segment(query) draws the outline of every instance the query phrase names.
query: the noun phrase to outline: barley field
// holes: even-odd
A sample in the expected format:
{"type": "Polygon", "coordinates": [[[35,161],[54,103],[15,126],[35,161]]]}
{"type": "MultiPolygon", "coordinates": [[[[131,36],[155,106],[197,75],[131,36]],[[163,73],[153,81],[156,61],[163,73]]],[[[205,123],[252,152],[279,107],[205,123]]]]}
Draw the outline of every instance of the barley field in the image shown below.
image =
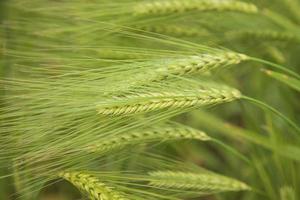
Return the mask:
{"type": "Polygon", "coordinates": [[[0,6],[0,200],[208,200],[300,200],[300,0],[71,0],[1,0],[0,6]]]}

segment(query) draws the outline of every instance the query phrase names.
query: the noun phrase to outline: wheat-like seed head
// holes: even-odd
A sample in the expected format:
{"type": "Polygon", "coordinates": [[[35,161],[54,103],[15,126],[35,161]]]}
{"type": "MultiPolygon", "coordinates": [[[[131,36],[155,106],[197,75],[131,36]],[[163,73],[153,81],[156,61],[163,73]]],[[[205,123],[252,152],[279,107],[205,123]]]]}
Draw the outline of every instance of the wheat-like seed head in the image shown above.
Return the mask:
{"type": "Polygon", "coordinates": [[[158,0],[150,2],[137,4],[134,8],[134,14],[138,15],[142,14],[143,15],[152,15],[172,13],[180,13],[190,11],[234,11],[246,13],[257,13],[258,11],[257,7],[253,4],[243,2],[239,1],[225,0],[222,1],[218,0],[187,0],[183,1],[179,0],[158,0]]]}
{"type": "Polygon", "coordinates": [[[63,178],[71,183],[75,186],[80,190],[88,194],[89,198],[93,199],[94,200],[129,200],[125,197],[124,197],[122,193],[117,191],[113,188],[101,182],[95,177],[89,174],[84,173],[80,172],[61,172],[60,174],[59,172],[59,177],[63,178]]]}
{"type": "Polygon", "coordinates": [[[144,113],[164,109],[181,109],[199,106],[203,106],[221,103],[229,102],[235,99],[240,98],[241,95],[239,91],[235,89],[216,89],[212,89],[201,91],[196,90],[192,92],[171,92],[151,93],[147,93],[121,97],[117,99],[110,105],[105,105],[105,101],[103,105],[98,105],[98,113],[104,115],[116,116],[125,115],[136,113],[144,113]],[[126,102],[128,103],[121,103],[126,102]]]}
{"type": "Polygon", "coordinates": [[[195,56],[191,56],[187,58],[179,59],[174,59],[172,62],[168,63],[167,70],[166,68],[167,73],[164,74],[164,78],[171,74],[172,75],[179,75],[177,76],[188,74],[199,73],[203,73],[214,69],[220,67],[229,65],[238,64],[243,61],[247,60],[248,58],[246,55],[232,52],[221,52],[223,53],[213,54],[203,54],[195,56]]]}
{"type": "Polygon", "coordinates": [[[251,188],[244,183],[243,183],[234,179],[215,174],[211,173],[200,173],[202,174],[196,173],[176,172],[170,171],[155,171],[148,174],[156,179],[150,180],[150,185],[165,188],[173,188],[202,191],[212,192],[215,191],[231,191],[248,190],[251,188]]]}
{"type": "Polygon", "coordinates": [[[135,28],[149,32],[151,32],[169,35],[185,37],[191,37],[195,36],[196,37],[198,36],[209,35],[209,32],[206,30],[196,28],[189,26],[186,27],[182,26],[175,25],[161,24],[155,25],[157,24],[153,24],[149,25],[148,24],[144,25],[137,25],[133,27],[135,28]]]}
{"type": "Polygon", "coordinates": [[[110,137],[104,141],[88,147],[88,151],[95,152],[109,151],[121,148],[127,145],[139,144],[143,144],[147,142],[156,141],[167,141],[171,140],[190,139],[194,139],[204,141],[210,140],[211,138],[203,132],[192,128],[177,124],[172,124],[161,126],[155,128],[151,128],[144,130],[140,130],[110,137]]]}
{"type": "Polygon", "coordinates": [[[249,37],[253,38],[253,37],[261,39],[273,40],[292,41],[300,41],[299,37],[298,37],[292,33],[288,32],[281,32],[273,30],[243,30],[239,31],[231,31],[227,33],[226,32],[227,37],[231,39],[243,37],[249,37]]]}

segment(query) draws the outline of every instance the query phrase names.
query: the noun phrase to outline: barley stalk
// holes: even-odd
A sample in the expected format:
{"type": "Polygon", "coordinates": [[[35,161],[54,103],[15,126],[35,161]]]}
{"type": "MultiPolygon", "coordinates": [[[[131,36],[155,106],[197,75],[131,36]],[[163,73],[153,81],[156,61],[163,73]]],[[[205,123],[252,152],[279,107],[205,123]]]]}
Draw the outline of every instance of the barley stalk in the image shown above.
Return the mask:
{"type": "Polygon", "coordinates": [[[98,113],[104,115],[116,116],[132,114],[149,112],[157,110],[166,109],[181,109],[199,106],[203,106],[233,101],[235,99],[240,98],[241,94],[238,90],[227,88],[229,89],[217,89],[201,90],[197,90],[190,92],[175,92],[147,93],[143,93],[136,95],[121,97],[117,99],[111,104],[105,105],[105,103],[97,106],[98,108],[98,113]]]}
{"type": "Polygon", "coordinates": [[[172,140],[189,139],[193,139],[197,140],[204,141],[210,140],[210,137],[203,132],[189,127],[177,124],[171,124],[163,126],[142,130],[126,133],[127,134],[118,135],[108,138],[104,141],[88,147],[88,151],[95,152],[109,151],[127,146],[128,145],[139,144],[143,144],[147,142],[156,141],[161,141],[161,140],[165,141],[172,140]]]}
{"type": "Polygon", "coordinates": [[[113,188],[101,182],[95,177],[89,174],[78,172],[61,172],[60,174],[59,172],[59,177],[63,178],[71,183],[75,186],[80,190],[84,192],[93,200],[129,200],[125,197],[124,197],[122,193],[117,191],[113,188]]]}
{"type": "Polygon", "coordinates": [[[234,179],[215,174],[211,173],[200,173],[202,174],[196,173],[176,172],[170,171],[156,171],[148,173],[150,176],[154,178],[154,179],[150,181],[150,185],[158,187],[167,188],[188,189],[192,190],[212,192],[223,191],[233,191],[248,190],[251,188],[244,183],[243,183],[234,179]]]}
{"type": "Polygon", "coordinates": [[[253,4],[239,1],[226,0],[220,1],[222,0],[187,0],[183,1],[179,0],[158,0],[150,2],[137,4],[134,8],[134,14],[139,15],[152,15],[172,13],[181,13],[189,11],[233,11],[247,13],[257,13],[258,11],[257,7],[253,4]]]}

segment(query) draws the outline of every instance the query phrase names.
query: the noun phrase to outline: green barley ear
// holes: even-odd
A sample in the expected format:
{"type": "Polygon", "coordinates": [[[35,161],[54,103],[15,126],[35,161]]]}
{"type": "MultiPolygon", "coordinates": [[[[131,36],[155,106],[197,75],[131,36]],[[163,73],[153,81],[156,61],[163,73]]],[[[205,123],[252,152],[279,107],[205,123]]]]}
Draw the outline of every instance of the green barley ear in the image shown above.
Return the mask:
{"type": "Polygon", "coordinates": [[[172,188],[176,189],[189,190],[198,192],[209,193],[214,193],[228,191],[235,191],[250,190],[250,187],[244,183],[231,178],[226,177],[212,173],[193,173],[174,171],[154,171],[149,173],[152,178],[149,184],[156,187],[163,188],[172,188]]]}
{"type": "MultiPolygon", "coordinates": [[[[230,65],[235,65],[247,60],[248,60],[248,56],[241,54],[233,52],[227,52],[223,51],[225,52],[220,52],[213,54],[202,54],[179,59],[173,59],[168,62],[167,60],[166,65],[166,72],[165,78],[169,75],[176,75],[180,76],[188,74],[200,73],[204,73],[205,72],[210,71],[216,68],[223,67],[230,65]]],[[[158,69],[158,71],[164,71],[162,67],[161,69],[158,69]]]]}
{"type": "Polygon", "coordinates": [[[93,200],[127,200],[129,199],[124,196],[124,194],[109,186],[104,183],[100,182],[97,178],[89,174],[88,174],[81,172],[60,172],[58,176],[70,182],[71,183],[86,194],[93,200]]]}
{"type": "Polygon", "coordinates": [[[167,24],[157,24],[159,25],[153,24],[149,24],[151,25],[146,24],[142,25],[134,25],[133,28],[140,30],[167,35],[169,35],[181,37],[195,37],[208,36],[210,31],[188,26],[171,25],[167,24]]]}
{"type": "Polygon", "coordinates": [[[165,0],[161,1],[155,0],[156,1],[142,3],[138,4],[134,7],[134,15],[157,15],[173,13],[181,13],[189,11],[232,11],[247,13],[257,13],[258,10],[256,6],[253,4],[240,1],[224,0],[225,1],[211,0],[187,0],[183,1],[177,0],[165,0]]]}
{"type": "Polygon", "coordinates": [[[119,116],[142,113],[146,113],[164,109],[169,110],[179,109],[180,110],[189,108],[196,107],[219,104],[221,103],[230,102],[241,97],[241,95],[239,91],[235,89],[227,87],[224,87],[224,85],[217,85],[213,88],[208,87],[204,86],[203,88],[194,88],[182,88],[178,87],[177,91],[171,88],[166,85],[167,90],[162,88],[158,90],[158,88],[151,91],[152,87],[148,91],[150,92],[143,92],[135,91],[135,94],[124,95],[120,97],[116,97],[112,99],[106,101],[100,102],[97,106],[98,113],[102,115],[111,116],[119,116]]]}
{"type": "Polygon", "coordinates": [[[98,153],[119,149],[131,145],[144,144],[148,142],[155,142],[176,140],[187,139],[192,139],[196,140],[205,141],[212,139],[203,132],[186,126],[175,123],[170,123],[162,126],[153,127],[146,129],[140,129],[129,132],[106,137],[104,141],[87,147],[87,150],[93,152],[100,152],[98,153]]]}
{"type": "Polygon", "coordinates": [[[284,31],[266,30],[243,30],[239,31],[230,31],[227,33],[226,34],[227,37],[231,39],[242,38],[255,38],[263,40],[272,40],[285,41],[289,41],[300,42],[300,38],[297,35],[290,32],[284,31]]]}

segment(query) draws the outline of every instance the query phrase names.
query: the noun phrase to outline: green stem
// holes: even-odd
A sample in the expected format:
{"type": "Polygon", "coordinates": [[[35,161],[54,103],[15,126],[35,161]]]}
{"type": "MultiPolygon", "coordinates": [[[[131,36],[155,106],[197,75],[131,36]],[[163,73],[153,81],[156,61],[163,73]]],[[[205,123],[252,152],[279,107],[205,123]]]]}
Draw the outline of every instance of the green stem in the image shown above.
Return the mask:
{"type": "Polygon", "coordinates": [[[230,152],[242,160],[246,162],[246,163],[251,165],[251,164],[250,160],[243,155],[233,148],[220,141],[216,139],[212,138],[211,141],[214,142],[219,145],[226,149],[229,153],[230,152]]]}
{"type": "Polygon", "coordinates": [[[284,67],[275,63],[270,62],[262,59],[253,57],[249,57],[249,59],[260,63],[265,64],[276,69],[278,69],[290,75],[295,77],[296,78],[300,79],[300,75],[295,72],[284,67]]]}
{"type": "Polygon", "coordinates": [[[300,133],[300,129],[299,126],[283,114],[274,108],[261,101],[255,99],[250,97],[244,96],[242,96],[241,99],[243,99],[247,100],[252,103],[264,109],[267,109],[281,118],[294,128],[296,131],[300,133]]]}

